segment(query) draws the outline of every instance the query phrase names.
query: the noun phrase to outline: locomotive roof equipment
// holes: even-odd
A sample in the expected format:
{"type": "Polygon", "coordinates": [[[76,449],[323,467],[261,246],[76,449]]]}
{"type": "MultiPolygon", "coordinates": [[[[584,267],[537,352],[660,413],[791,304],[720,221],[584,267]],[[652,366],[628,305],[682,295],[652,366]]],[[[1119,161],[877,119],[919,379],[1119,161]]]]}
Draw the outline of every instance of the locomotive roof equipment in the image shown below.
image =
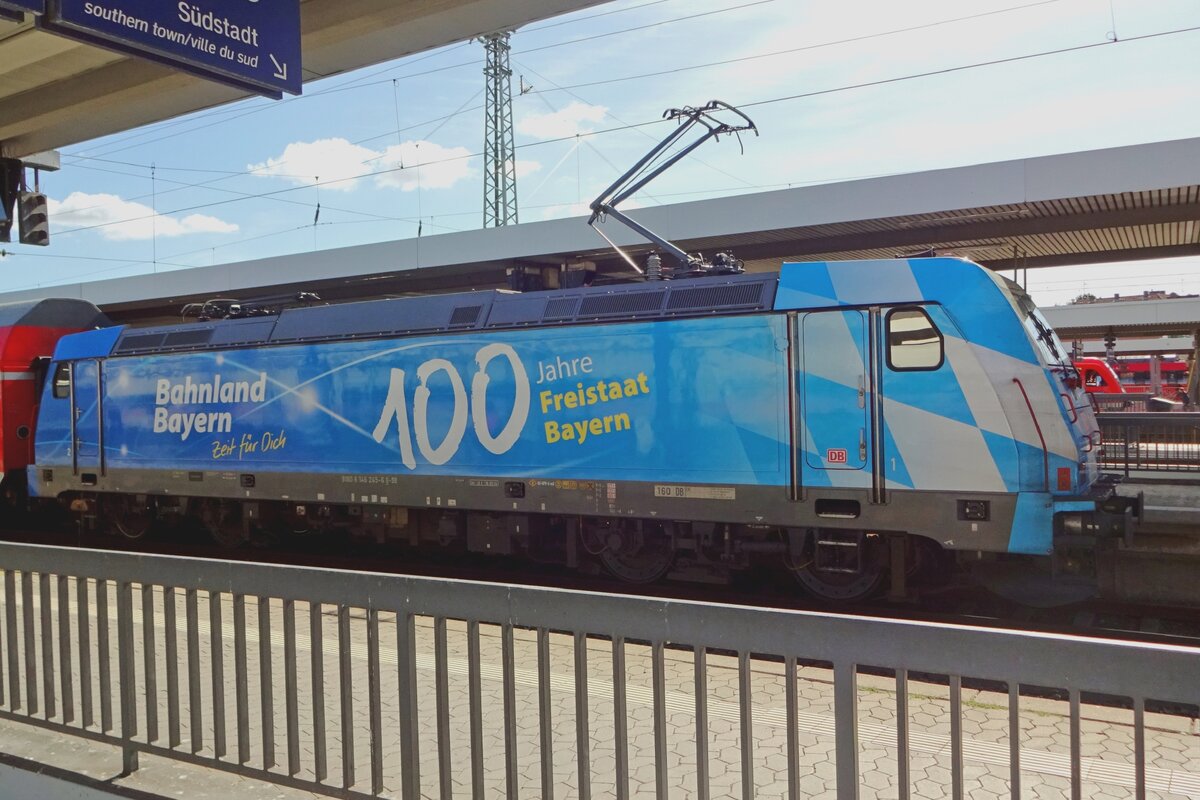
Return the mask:
{"type": "Polygon", "coordinates": [[[296,305],[304,306],[322,301],[316,293],[301,291],[301,292],[267,296],[243,300],[232,298],[213,298],[200,303],[189,303],[183,306],[180,313],[182,320],[193,316],[202,323],[215,319],[238,319],[276,315],[285,308],[296,305]]]}
{"type": "Polygon", "coordinates": [[[716,139],[725,134],[735,135],[741,144],[740,133],[746,131],[759,132],[751,119],[736,108],[717,99],[703,106],[666,109],[662,118],[677,121],[677,127],[602,193],[590,205],[592,214],[587,223],[639,274],[651,280],[714,275],[727,275],[743,273],[743,262],[727,252],[719,252],[709,261],[700,254],[689,254],[618,210],[617,205],[645,187],[650,182],[709,139],[716,139]],[[655,252],[648,256],[645,271],[594,224],[607,216],[611,216],[651,241],[663,251],[663,256],[655,252]],[[698,125],[705,131],[695,140],[668,156],[667,152],[698,125]],[[717,118],[713,112],[723,112],[735,114],[742,121],[730,123],[717,118]]]}

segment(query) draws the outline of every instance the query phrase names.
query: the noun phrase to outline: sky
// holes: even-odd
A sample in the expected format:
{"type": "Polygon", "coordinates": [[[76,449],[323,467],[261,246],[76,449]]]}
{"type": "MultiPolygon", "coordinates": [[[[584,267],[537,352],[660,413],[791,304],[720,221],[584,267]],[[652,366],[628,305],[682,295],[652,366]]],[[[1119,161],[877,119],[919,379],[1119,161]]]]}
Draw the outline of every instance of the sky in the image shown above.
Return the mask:
{"type": "MultiPolygon", "coordinates": [[[[513,101],[520,222],[581,215],[591,200],[669,130],[659,119],[664,109],[719,99],[744,109],[758,125],[759,136],[707,145],[632,199],[628,208],[1042,155],[1200,136],[1200,4],[1193,0],[892,0],[618,0],[522,27],[512,35],[513,101]]],[[[483,47],[469,41],[304,85],[304,95],[279,101],[255,98],[64,148],[62,171],[42,175],[41,187],[51,198],[51,247],[13,246],[0,262],[0,292],[179,269],[477,228],[482,226],[483,47]]],[[[1140,293],[1148,288],[1200,294],[1200,257],[1111,265],[1030,270],[1028,288],[1041,306],[1067,302],[1078,294],[1140,293]]]]}

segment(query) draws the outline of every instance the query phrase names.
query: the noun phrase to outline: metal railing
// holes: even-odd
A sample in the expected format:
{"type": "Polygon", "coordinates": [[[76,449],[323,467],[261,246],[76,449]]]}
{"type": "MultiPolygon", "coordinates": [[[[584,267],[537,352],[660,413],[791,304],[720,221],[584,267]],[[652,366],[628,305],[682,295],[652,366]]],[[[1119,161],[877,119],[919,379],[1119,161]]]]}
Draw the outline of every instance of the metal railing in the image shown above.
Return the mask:
{"type": "Polygon", "coordinates": [[[0,543],[3,649],[0,661],[0,717],[117,745],[130,772],[144,752],[340,797],[433,796],[630,797],[632,781],[657,797],[782,794],[793,800],[816,792],[806,781],[823,780],[830,797],[856,799],[865,774],[859,752],[867,746],[894,749],[894,790],[901,800],[930,794],[914,788],[913,753],[947,762],[946,777],[925,776],[953,799],[965,796],[965,762],[983,761],[1003,771],[1013,799],[1038,770],[1069,778],[1072,797],[1081,797],[1085,770],[1145,795],[1146,788],[1200,791],[1200,776],[1159,766],[1147,752],[1147,717],[1160,718],[1149,702],[1200,704],[1200,650],[847,616],[455,581],[0,543]],[[1096,768],[1097,759],[1083,756],[1085,691],[1126,699],[1132,711],[1132,753],[1127,762],[1096,768]],[[1021,710],[1041,701],[1022,694],[1022,686],[1055,687],[1065,692],[1068,740],[1060,752],[1032,752],[1021,710]],[[1009,740],[963,735],[969,715],[993,714],[1009,740]],[[994,680],[1000,704],[971,703],[971,679],[994,680]],[[935,705],[910,687],[926,674],[945,676],[935,705]],[[915,706],[940,708],[950,724],[921,722],[915,706]]]}
{"type": "Polygon", "coordinates": [[[1102,435],[1100,462],[1101,469],[1121,471],[1127,477],[1136,472],[1175,473],[1200,474],[1200,412],[1148,413],[1110,412],[1097,415],[1102,435]]]}
{"type": "Polygon", "coordinates": [[[1093,393],[1089,396],[1095,401],[1097,409],[1101,412],[1147,412],[1147,402],[1153,395],[1149,393],[1127,393],[1115,394],[1093,393]]]}
{"type": "Polygon", "coordinates": [[[1122,412],[1143,413],[1153,411],[1157,413],[1175,413],[1193,411],[1197,410],[1195,404],[1185,404],[1174,399],[1174,392],[1169,399],[1163,395],[1155,395],[1151,393],[1129,393],[1115,394],[1093,393],[1089,395],[1095,402],[1096,408],[1101,412],[1122,412]],[[1169,410],[1149,408],[1149,401],[1157,397],[1171,401],[1169,410]]]}

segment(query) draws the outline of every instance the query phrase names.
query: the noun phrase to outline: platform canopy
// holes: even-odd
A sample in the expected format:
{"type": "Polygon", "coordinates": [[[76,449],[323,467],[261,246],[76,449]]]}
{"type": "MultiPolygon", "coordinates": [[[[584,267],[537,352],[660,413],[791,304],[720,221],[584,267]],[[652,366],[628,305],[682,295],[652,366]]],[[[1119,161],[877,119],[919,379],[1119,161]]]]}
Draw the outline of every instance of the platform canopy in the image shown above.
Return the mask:
{"type": "MultiPolygon", "coordinates": [[[[777,270],[782,261],[888,258],[931,248],[959,254],[1000,270],[1200,254],[1200,139],[1188,139],[992,163],[637,209],[630,215],[691,252],[730,249],[753,271],[777,270]]],[[[505,286],[506,270],[515,267],[548,267],[579,260],[593,261],[601,275],[631,275],[630,270],[579,217],[391,241],[140,276],[63,285],[0,295],[0,300],[67,295],[91,300],[119,319],[132,322],[177,319],[181,305],[221,297],[245,299],[313,290],[329,301],[505,286]]],[[[607,223],[606,232],[640,258],[650,245],[615,222],[607,223]]]]}
{"type": "MultiPolygon", "coordinates": [[[[35,29],[32,14],[19,23],[0,16],[0,156],[17,158],[149,124],[246,97],[248,93],[147,61],[35,29]]],[[[301,0],[303,81],[311,81],[593,5],[600,0],[301,0]]]]}
{"type": "Polygon", "coordinates": [[[1075,304],[1045,309],[1047,320],[1063,338],[1101,337],[1111,335],[1118,337],[1188,337],[1200,330],[1200,297],[1181,297],[1177,298],[1147,300],[1141,299],[1118,302],[1100,302],[1075,304]]]}

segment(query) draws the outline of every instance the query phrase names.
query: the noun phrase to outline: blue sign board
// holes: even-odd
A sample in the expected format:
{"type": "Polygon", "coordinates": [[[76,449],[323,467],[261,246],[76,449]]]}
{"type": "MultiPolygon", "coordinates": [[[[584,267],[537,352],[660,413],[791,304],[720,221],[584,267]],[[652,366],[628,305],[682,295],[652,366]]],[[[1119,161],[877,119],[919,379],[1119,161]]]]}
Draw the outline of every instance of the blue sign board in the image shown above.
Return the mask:
{"type": "Polygon", "coordinates": [[[161,0],[51,0],[41,27],[78,39],[156,61],[258,93],[279,96],[279,92],[301,93],[301,48],[299,0],[181,0],[172,3],[161,0]]]}
{"type": "Polygon", "coordinates": [[[44,14],[46,9],[46,0],[0,0],[0,15],[7,16],[2,14],[5,10],[19,13],[23,12],[27,12],[39,15],[44,14]]]}

